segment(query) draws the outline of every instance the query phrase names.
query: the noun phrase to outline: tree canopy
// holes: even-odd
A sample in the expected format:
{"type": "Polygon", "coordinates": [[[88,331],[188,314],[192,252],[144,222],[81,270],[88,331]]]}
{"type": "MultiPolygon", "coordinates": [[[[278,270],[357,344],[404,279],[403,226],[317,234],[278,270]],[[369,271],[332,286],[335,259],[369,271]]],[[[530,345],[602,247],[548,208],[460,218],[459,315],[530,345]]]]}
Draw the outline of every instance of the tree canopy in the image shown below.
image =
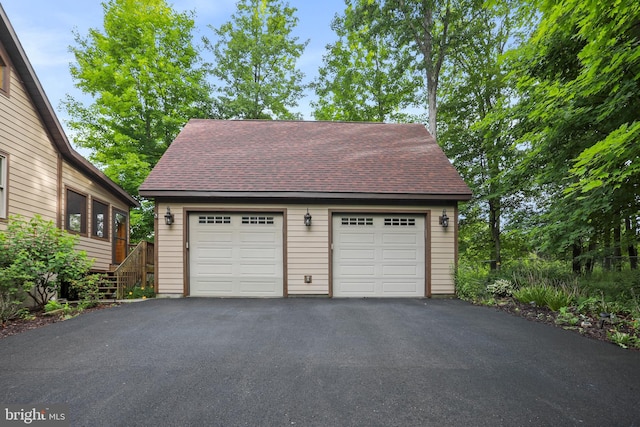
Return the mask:
{"type": "Polygon", "coordinates": [[[296,106],[304,91],[303,74],[297,67],[296,62],[302,54],[308,42],[301,42],[291,34],[298,21],[295,15],[296,10],[281,0],[240,0],[237,4],[237,10],[230,21],[217,28],[212,28],[217,38],[214,44],[208,43],[209,49],[213,52],[215,60],[212,73],[220,81],[215,86],[217,99],[216,105],[221,117],[243,119],[292,119],[300,117],[290,109],[296,106]]]}

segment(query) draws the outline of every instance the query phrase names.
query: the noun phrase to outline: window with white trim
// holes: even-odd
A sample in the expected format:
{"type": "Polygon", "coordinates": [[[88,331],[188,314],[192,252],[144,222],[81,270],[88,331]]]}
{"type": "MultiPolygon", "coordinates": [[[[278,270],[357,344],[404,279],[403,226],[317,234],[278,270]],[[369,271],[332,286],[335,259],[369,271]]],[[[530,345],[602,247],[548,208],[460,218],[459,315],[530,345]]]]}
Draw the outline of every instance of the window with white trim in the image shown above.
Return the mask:
{"type": "Polygon", "coordinates": [[[373,218],[371,217],[342,217],[341,220],[341,225],[354,226],[372,226],[373,224],[373,218]]]}
{"type": "Polygon", "coordinates": [[[0,153],[0,218],[7,218],[7,206],[8,202],[7,197],[8,192],[7,189],[8,169],[7,156],[0,153]]]}

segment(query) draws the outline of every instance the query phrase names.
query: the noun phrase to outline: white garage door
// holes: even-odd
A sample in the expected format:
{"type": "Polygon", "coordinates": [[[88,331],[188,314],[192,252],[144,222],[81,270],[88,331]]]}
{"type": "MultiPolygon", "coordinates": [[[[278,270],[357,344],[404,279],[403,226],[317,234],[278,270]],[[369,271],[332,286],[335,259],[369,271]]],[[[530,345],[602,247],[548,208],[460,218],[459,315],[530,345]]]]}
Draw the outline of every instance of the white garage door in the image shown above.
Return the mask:
{"type": "Polygon", "coordinates": [[[283,296],[283,250],[282,215],[273,214],[197,213],[189,216],[189,237],[190,296],[242,297],[272,297],[283,296]]]}
{"type": "Polygon", "coordinates": [[[334,214],[333,222],[333,295],[338,297],[425,297],[425,221],[422,215],[372,215],[334,214]]]}

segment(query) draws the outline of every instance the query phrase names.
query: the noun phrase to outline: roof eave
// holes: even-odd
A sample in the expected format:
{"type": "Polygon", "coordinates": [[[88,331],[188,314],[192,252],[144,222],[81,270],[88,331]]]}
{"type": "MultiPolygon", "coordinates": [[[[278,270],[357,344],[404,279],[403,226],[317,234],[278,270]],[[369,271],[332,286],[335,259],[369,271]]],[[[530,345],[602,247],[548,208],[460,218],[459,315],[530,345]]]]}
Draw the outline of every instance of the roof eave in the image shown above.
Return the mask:
{"type": "Polygon", "coordinates": [[[438,193],[423,194],[401,193],[369,193],[347,192],[314,192],[292,191],[288,192],[276,191],[199,191],[177,190],[142,190],[138,192],[143,197],[155,199],[201,199],[205,200],[218,199],[232,200],[237,199],[252,200],[252,199],[281,201],[288,200],[342,201],[346,200],[391,201],[395,202],[402,201],[468,201],[473,197],[471,193],[438,193]]]}

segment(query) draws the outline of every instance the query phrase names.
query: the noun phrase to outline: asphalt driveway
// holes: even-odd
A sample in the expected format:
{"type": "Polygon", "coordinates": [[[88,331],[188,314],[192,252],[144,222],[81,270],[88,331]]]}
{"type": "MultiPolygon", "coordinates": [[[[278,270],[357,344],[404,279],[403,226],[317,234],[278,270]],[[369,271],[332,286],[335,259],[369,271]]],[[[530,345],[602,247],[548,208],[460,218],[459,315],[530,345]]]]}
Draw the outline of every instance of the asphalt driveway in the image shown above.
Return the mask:
{"type": "Polygon", "coordinates": [[[152,300],[89,313],[73,319],[0,340],[0,404],[69,404],[71,425],[98,426],[203,426],[208,425],[231,426],[498,426],[565,426],[640,425],[640,353],[580,337],[576,334],[455,300],[352,300],[304,298],[276,299],[192,299],[152,300]]]}

